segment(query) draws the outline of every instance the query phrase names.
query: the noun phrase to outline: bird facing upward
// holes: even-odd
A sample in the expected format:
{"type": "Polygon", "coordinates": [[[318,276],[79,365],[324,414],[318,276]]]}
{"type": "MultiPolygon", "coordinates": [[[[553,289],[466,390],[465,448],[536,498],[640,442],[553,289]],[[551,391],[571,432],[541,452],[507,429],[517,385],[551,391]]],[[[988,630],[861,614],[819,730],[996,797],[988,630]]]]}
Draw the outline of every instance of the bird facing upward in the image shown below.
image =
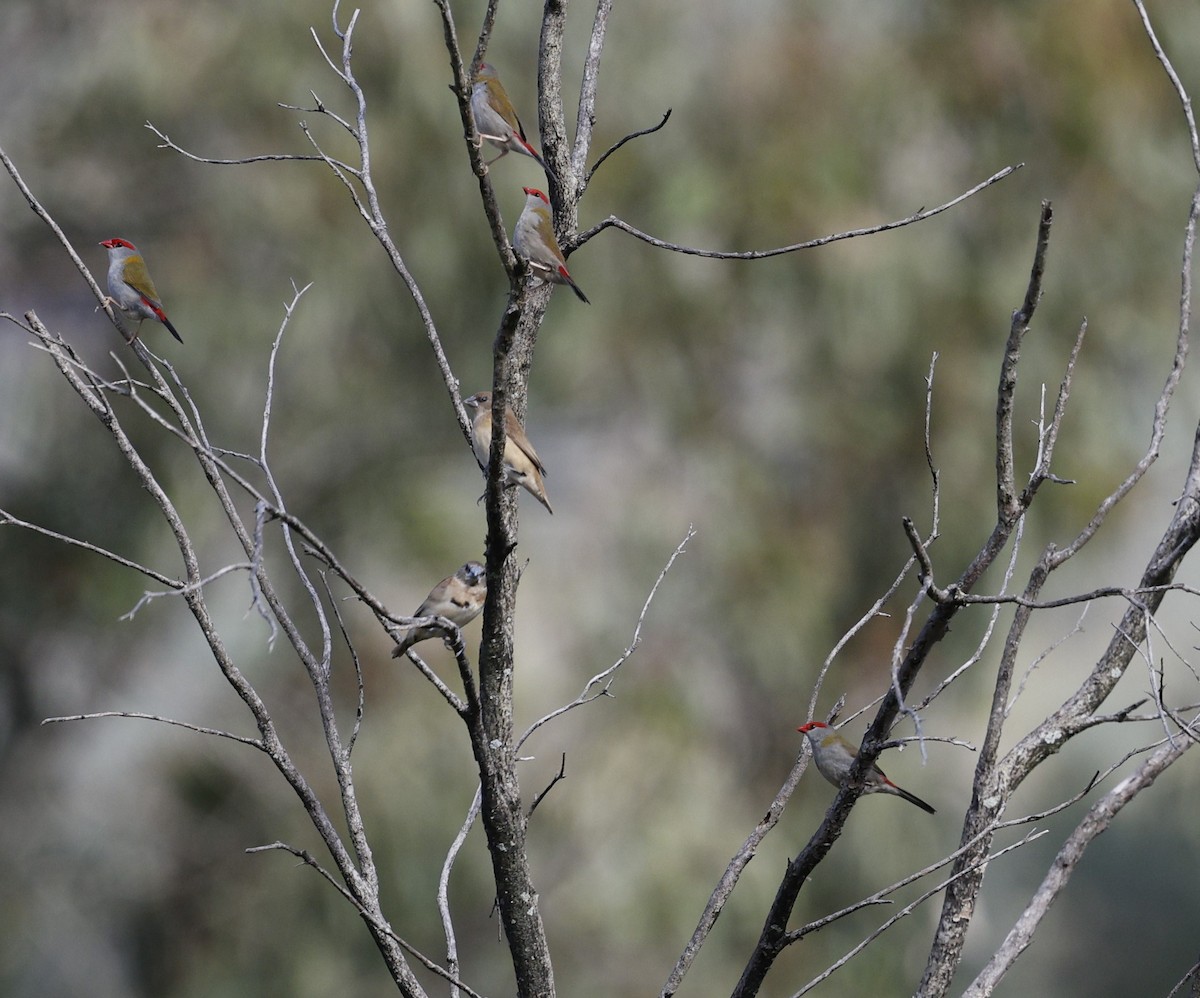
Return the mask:
{"type": "Polygon", "coordinates": [[[181,337],[165,313],[157,291],[148,273],[143,257],[133,244],[121,238],[112,238],[99,243],[110,252],[107,278],[109,299],[120,310],[123,315],[136,323],[131,341],[137,339],[141,323],[145,318],[152,318],[162,323],[179,342],[183,342],[181,337]]]}
{"type": "Polygon", "coordinates": [[[525,186],[526,203],[514,229],[513,248],[517,256],[528,261],[530,267],[536,277],[548,282],[568,285],[582,302],[590,304],[589,300],[572,278],[567,269],[565,260],[554,233],[552,212],[547,195],[538,189],[525,186]]]}
{"type": "MultiPolygon", "coordinates": [[[[508,482],[523,487],[553,514],[553,510],[546,494],[543,478],[546,470],[512,410],[505,407],[505,440],[503,458],[505,478],[508,482]]],[[[486,391],[473,395],[464,401],[464,406],[474,412],[472,423],[472,440],[474,453],[481,465],[488,467],[492,435],[492,392],[486,391]]]]}
{"type": "MultiPolygon", "coordinates": [[[[439,582],[429,593],[418,609],[413,613],[413,617],[442,616],[460,628],[474,619],[483,609],[487,591],[484,565],[476,561],[468,561],[452,575],[439,582]]],[[[392,658],[402,657],[412,645],[427,639],[444,635],[444,631],[428,626],[413,626],[392,652],[392,658]]]]}

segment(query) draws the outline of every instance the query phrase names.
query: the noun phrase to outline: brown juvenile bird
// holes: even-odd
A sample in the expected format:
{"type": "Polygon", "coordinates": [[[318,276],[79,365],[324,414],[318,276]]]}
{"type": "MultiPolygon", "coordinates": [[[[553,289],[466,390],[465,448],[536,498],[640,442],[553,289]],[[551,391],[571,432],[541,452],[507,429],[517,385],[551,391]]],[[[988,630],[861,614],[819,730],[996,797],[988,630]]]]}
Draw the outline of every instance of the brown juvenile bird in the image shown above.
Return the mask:
{"type": "MultiPolygon", "coordinates": [[[[553,510],[546,494],[543,478],[546,470],[512,410],[506,406],[505,419],[504,473],[507,481],[525,488],[553,515],[553,510]]],[[[473,450],[480,463],[486,468],[488,464],[492,434],[492,392],[480,392],[464,400],[464,407],[474,411],[472,426],[473,450]]]]}
{"type": "MultiPolygon", "coordinates": [[[[476,561],[469,561],[459,568],[455,574],[444,579],[433,588],[412,617],[444,617],[460,628],[474,619],[483,609],[487,591],[484,565],[476,561]]],[[[414,626],[392,652],[392,658],[402,657],[412,645],[430,638],[444,636],[445,632],[431,626],[414,626]]]]}

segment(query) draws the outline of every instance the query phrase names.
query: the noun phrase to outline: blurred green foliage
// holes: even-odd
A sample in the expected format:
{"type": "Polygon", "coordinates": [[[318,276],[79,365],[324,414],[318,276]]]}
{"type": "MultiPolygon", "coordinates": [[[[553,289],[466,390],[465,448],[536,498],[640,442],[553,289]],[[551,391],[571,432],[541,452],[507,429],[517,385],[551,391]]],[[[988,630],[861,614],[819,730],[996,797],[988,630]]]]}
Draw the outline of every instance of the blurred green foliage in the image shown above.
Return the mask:
{"type": "MultiPolygon", "coordinates": [[[[1077,485],[1044,493],[1026,530],[1026,552],[1071,538],[1141,453],[1176,335],[1182,227],[1194,179],[1180,108],[1129,3],[664,2],[615,9],[604,57],[593,155],[673,109],[667,128],[629,144],[600,169],[579,210],[585,227],[612,213],[664,239],[718,249],[765,248],[895,219],[947,200],[1008,164],[1025,163],[1013,177],[935,219],[890,233],[748,264],[665,254],[610,230],[578,250],[570,265],[595,305],[555,294],[535,356],[528,430],[549,467],[555,518],[524,502],[521,549],[528,558],[518,621],[518,727],[567,700],[625,649],[649,587],[690,522],[699,530],[648,613],[643,644],[606,699],[544,730],[522,775],[531,798],[567,759],[567,774],[531,823],[531,847],[562,994],[651,994],[662,984],[720,873],[791,767],[818,663],[893,579],[908,554],[899,519],[932,520],[923,435],[926,378],[935,352],[931,445],[941,476],[939,579],[953,578],[986,538],[994,514],[993,411],[1000,349],[1025,290],[1041,198],[1056,204],[1045,297],[1022,361],[1019,460],[1030,466],[1042,383],[1052,396],[1082,317],[1090,326],[1056,468],[1077,485]]],[[[434,581],[483,549],[479,472],[456,427],[414,307],[335,177],[319,164],[202,165],[160,148],[147,120],[188,150],[218,159],[309,150],[300,120],[330,154],[352,160],[355,148],[327,118],[276,104],[353,109],[312,42],[309,27],[336,53],[325,2],[7,0],[0,24],[0,142],[100,280],[106,263],[97,241],[117,234],[140,244],[185,346],[145,329],[180,372],[218,445],[256,452],[269,350],[293,287],[309,284],[280,351],[270,457],[287,501],[397,613],[413,609],[434,581]]],[[[387,994],[390,981],[357,918],[326,884],[282,854],[242,855],[243,848],[278,840],[317,847],[298,802],[253,751],[133,720],[39,727],[42,717],[101,709],[148,710],[246,733],[252,729],[178,602],[156,601],[126,621],[146,582],[96,557],[9,526],[0,531],[0,991],[15,996],[305,996],[387,994]]],[[[486,387],[504,286],[468,167],[436,10],[431,3],[363,4],[353,62],[368,99],[374,173],[392,234],[421,285],[464,393],[486,387]]],[[[462,726],[356,606],[342,607],[366,666],[367,714],[354,765],[394,927],[436,960],[444,952],[433,904],[439,866],[475,790],[462,726]]],[[[1007,994],[1165,993],[1194,957],[1196,900],[1177,886],[1197,835],[1187,807],[1121,818],[1005,986],[1007,994]]],[[[102,430],[13,325],[0,332],[0,507],[175,573],[170,535],[102,430]]],[[[887,800],[867,799],[802,898],[802,919],[840,907],[954,848],[974,757],[933,745],[926,770],[912,751],[886,768],[940,808],[932,822],[887,800]]],[[[95,366],[117,378],[123,348],[61,250],[6,178],[0,185],[0,310],[34,310],[95,366]]],[[[210,598],[238,662],[271,703],[292,750],[330,800],[337,795],[303,674],[252,611],[243,576],[214,583],[210,598]]],[[[683,993],[726,994],[741,970],[783,866],[817,824],[831,790],[812,775],[746,874],[683,993]]],[[[1187,379],[1159,467],[1060,591],[1134,582],[1178,489],[1198,406],[1187,379]]],[[[510,993],[510,973],[491,910],[490,865],[476,828],[451,883],[466,979],[487,994],[510,993]]],[[[240,558],[189,454],[126,406],[121,412],[186,517],[211,571],[240,558]]],[[[907,995],[919,978],[935,907],[897,925],[870,954],[833,978],[822,994],[907,995]]],[[[844,691],[855,709],[880,692],[911,585],[846,648],[827,681],[822,710],[844,691]]],[[[967,970],[985,960],[1053,855],[1049,844],[1006,858],[988,880],[967,970]]],[[[489,55],[533,133],[539,8],[503,4],[489,55]]],[[[877,924],[865,913],[811,937],[779,961],[769,993],[791,993],[877,924]]],[[[1071,687],[1122,608],[1101,607],[1032,683],[1041,707],[1071,687]]],[[[929,713],[930,733],[979,738],[994,654],[929,713]]],[[[1194,87],[1200,12],[1172,4],[1153,13],[1169,53],[1194,87]]],[[[923,693],[972,651],[988,620],[965,613],[921,680],[923,693]]],[[[1082,745],[1018,809],[1046,805],[1096,768],[1082,745]]],[[[510,227],[537,165],[509,156],[492,171],[510,227]]],[[[565,79],[577,81],[592,17],[584,6],[571,11],[565,79]]],[[[479,2],[455,9],[465,45],[483,9],[479,2]]],[[[1164,793],[1195,795],[1197,777],[1178,768],[1164,793]]],[[[354,700],[350,661],[334,665],[347,712],[354,700]]],[[[1075,621],[1062,613],[1036,633],[1048,645],[1075,621]]],[[[427,654],[452,678],[448,656],[430,643],[427,654]]]]}

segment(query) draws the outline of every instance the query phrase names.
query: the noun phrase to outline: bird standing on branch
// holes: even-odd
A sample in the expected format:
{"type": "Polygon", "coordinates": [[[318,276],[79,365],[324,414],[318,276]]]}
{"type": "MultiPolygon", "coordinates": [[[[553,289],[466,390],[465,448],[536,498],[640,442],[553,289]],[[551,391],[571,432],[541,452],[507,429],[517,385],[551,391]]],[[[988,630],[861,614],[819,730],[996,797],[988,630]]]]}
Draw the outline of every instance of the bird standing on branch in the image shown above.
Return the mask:
{"type": "MultiPolygon", "coordinates": [[[[469,561],[459,568],[455,574],[444,579],[433,588],[412,617],[444,617],[460,629],[473,620],[483,610],[487,589],[484,565],[476,561],[469,561]]],[[[445,635],[445,630],[426,625],[412,627],[392,652],[393,659],[403,656],[412,645],[431,638],[445,635]]]]}
{"type": "MultiPolygon", "coordinates": [[[[841,787],[859,750],[825,723],[813,721],[796,729],[807,736],[810,744],[817,769],[825,779],[837,787],[841,787]]],[[[891,782],[877,765],[872,764],[864,776],[864,794],[880,792],[898,796],[912,803],[931,814],[936,813],[935,808],[914,795],[891,782]]]]}
{"type": "Polygon", "coordinates": [[[181,337],[165,313],[157,292],[147,270],[144,259],[133,244],[121,238],[112,238],[99,243],[110,252],[107,278],[109,301],[117,307],[123,315],[136,323],[131,340],[136,340],[143,320],[147,318],[154,318],[162,323],[181,344],[181,337]]]}
{"type": "MultiPolygon", "coordinates": [[[[543,478],[546,470],[512,410],[505,407],[505,440],[503,456],[503,469],[507,482],[523,487],[553,514],[553,510],[546,494],[543,478]]],[[[480,392],[463,401],[464,407],[474,411],[472,426],[472,439],[474,454],[486,470],[489,462],[492,433],[492,392],[480,392]]]]}
{"type": "Polygon", "coordinates": [[[513,248],[516,255],[528,262],[534,276],[548,282],[568,285],[582,302],[590,304],[589,300],[572,278],[567,269],[565,260],[554,233],[552,213],[547,195],[537,188],[525,187],[526,203],[514,229],[513,248]]]}
{"type": "Polygon", "coordinates": [[[534,159],[546,170],[546,164],[540,155],[527,141],[523,127],[509,98],[493,66],[485,62],[480,65],[472,86],[471,105],[477,131],[481,137],[500,150],[499,154],[484,164],[489,166],[511,151],[526,155],[534,159]]]}

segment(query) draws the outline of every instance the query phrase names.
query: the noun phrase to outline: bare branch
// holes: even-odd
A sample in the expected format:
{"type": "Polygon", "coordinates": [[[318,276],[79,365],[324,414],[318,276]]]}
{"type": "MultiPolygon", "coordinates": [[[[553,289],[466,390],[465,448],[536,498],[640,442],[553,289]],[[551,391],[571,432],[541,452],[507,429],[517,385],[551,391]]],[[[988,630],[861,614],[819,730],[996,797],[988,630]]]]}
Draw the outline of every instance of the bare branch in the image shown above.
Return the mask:
{"type": "Polygon", "coordinates": [[[1043,201],[1030,276],[1022,306],[1013,312],[1001,367],[1000,382],[997,390],[996,441],[997,512],[999,523],[1011,528],[1023,510],[1016,493],[1013,443],[1013,415],[1018,363],[1024,338],[1029,330],[1033,315],[1041,298],[1046,256],[1053,219],[1053,210],[1050,201],[1043,201]]]}
{"type": "Polygon", "coordinates": [[[1142,0],[1133,0],[1141,19],[1145,33],[1150,41],[1155,54],[1165,71],[1180,101],[1185,117],[1195,167],[1200,173],[1200,140],[1190,98],[1179,77],[1161,45],[1154,30],[1142,0]]]}
{"type": "Polygon", "coordinates": [[[675,561],[684,551],[687,543],[697,534],[694,526],[689,524],[685,536],[676,547],[660,572],[645,600],[634,629],[632,640],[618,659],[610,667],[590,678],[577,697],[572,701],[555,709],[532,723],[515,743],[514,751],[518,751],[535,731],[550,721],[577,708],[608,694],[619,668],[635,653],[641,642],[641,631],[652,602],[675,561]]]}
{"type": "Polygon", "coordinates": [[[1004,168],[979,184],[949,201],[931,209],[923,208],[905,218],[868,227],[851,230],[767,250],[733,251],[719,251],[686,246],[662,240],[648,234],[615,216],[611,215],[594,226],[579,233],[571,242],[572,248],[577,248],[605,229],[612,227],[621,230],[654,247],[683,254],[715,259],[740,260],[759,260],[817,247],[844,240],[893,230],[919,222],[948,210],[983,190],[1004,179],[1022,167],[1023,163],[1004,168]]]}
{"type": "Polygon", "coordinates": [[[801,753],[785,781],[773,800],[763,818],[759,821],[730,861],[706,903],[697,926],[660,991],[660,998],[672,998],[676,994],[730,897],[743,871],[756,854],[764,838],[776,825],[806,768],[809,757],[807,753],[801,753]]]}
{"type": "Polygon", "coordinates": [[[1191,992],[1192,998],[1196,998],[1200,993],[1200,961],[1192,965],[1181,980],[1176,984],[1168,994],[1166,998],[1173,998],[1190,980],[1193,986],[1191,992]]]}
{"type": "MultiPolygon", "coordinates": [[[[265,478],[276,508],[284,509],[284,500],[273,475],[267,455],[268,440],[275,385],[275,368],[285,332],[301,298],[311,286],[311,283],[302,288],[297,288],[293,284],[294,295],[291,301],[285,305],[285,312],[272,344],[268,362],[266,387],[261,425],[258,465],[265,478]]],[[[332,663],[332,636],[324,606],[314,584],[304,568],[296,551],[291,531],[285,522],[282,532],[284,543],[294,571],[307,593],[322,635],[322,650],[319,664],[324,677],[327,681],[332,663]]],[[[332,710],[329,719],[332,724],[332,710]]]]}
{"type": "Polygon", "coordinates": [[[466,442],[470,444],[470,429],[458,390],[458,380],[454,375],[441,343],[436,325],[420,288],[390,236],[387,223],[383,216],[371,171],[369,137],[366,122],[367,99],[352,70],[353,34],[360,11],[355,10],[344,30],[338,23],[338,2],[333,6],[333,31],[343,43],[340,64],[329,54],[314,29],[314,40],[323,58],[354,98],[356,110],[354,125],[329,111],[314,93],[318,112],[330,117],[354,136],[358,144],[361,165],[359,169],[325,154],[304,121],[299,125],[316,152],[316,156],[285,155],[253,157],[239,160],[219,160],[193,154],[180,147],[151,124],[146,125],[165,142],[165,147],[198,162],[229,165],[272,160],[320,161],[326,164],[345,186],[357,211],[386,253],[394,269],[403,282],[418,311],[438,367],[449,394],[458,424],[466,442]],[[352,177],[363,187],[361,196],[348,177],[352,177]]]}
{"type": "MultiPolygon", "coordinates": [[[[281,841],[268,844],[245,848],[247,854],[272,851],[281,851],[289,853],[317,872],[355,908],[363,919],[377,932],[393,941],[426,968],[466,994],[470,998],[483,998],[453,974],[430,959],[393,931],[388,923],[380,919],[376,913],[367,908],[331,874],[321,866],[307,850],[295,847],[281,841]]],[[[424,991],[418,987],[407,989],[405,993],[424,995],[424,991]]]]}
{"type": "Polygon", "coordinates": [[[1092,605],[1089,601],[1085,604],[1072,629],[1058,638],[1033,659],[1022,677],[1005,710],[1006,716],[1011,713],[1013,707],[1024,691],[1029,679],[1039,666],[1063,644],[1071,638],[1082,631],[1084,621],[1092,605]]]}
{"type": "Polygon", "coordinates": [[[592,132],[596,116],[596,96],[598,87],[600,63],[606,36],[608,20],[612,10],[613,0],[597,0],[582,76],[576,121],[576,132],[574,145],[571,154],[571,166],[572,200],[576,202],[581,198],[586,184],[584,170],[592,138],[592,132]]]}
{"type": "Polygon", "coordinates": [[[940,473],[933,458],[931,429],[932,423],[933,393],[934,374],[939,354],[935,350],[931,357],[928,374],[926,378],[926,393],[925,416],[923,440],[925,457],[931,480],[931,488],[932,520],[929,537],[922,545],[926,548],[937,539],[940,525],[940,473]]]}
{"type": "MultiPolygon", "coordinates": [[[[245,165],[263,162],[324,162],[333,164],[337,169],[357,177],[361,177],[361,172],[342,161],[331,159],[323,155],[289,154],[266,154],[230,159],[207,157],[192,152],[178,145],[148,120],[144,126],[163,141],[156,148],[170,150],[192,161],[207,165],[245,165]]],[[[305,110],[280,103],[281,108],[292,110],[305,110]]],[[[324,114],[330,113],[320,105],[316,110],[324,114]]]]}
{"type": "MultiPolygon", "coordinates": [[[[315,107],[309,108],[281,103],[276,104],[282,109],[296,111],[304,113],[318,113],[328,117],[339,125],[357,142],[358,136],[354,127],[346,120],[328,108],[324,101],[311,89],[309,91],[315,103],[315,107]]],[[[359,175],[359,171],[348,169],[354,175],[359,175]]]]}
{"type": "Polygon", "coordinates": [[[1182,739],[1177,743],[1164,745],[1132,774],[1118,784],[1094,805],[1066,841],[1051,864],[1045,877],[1030,902],[992,958],[964,993],[965,998],[981,998],[990,994],[1032,940],[1033,933],[1050,906],[1063,890],[1091,841],[1108,827],[1117,814],[1139,793],[1151,785],[1160,774],[1195,743],[1189,739],[1182,739]]]}
{"type": "MultiPolygon", "coordinates": [[[[1001,603],[995,603],[983,632],[972,654],[944,678],[917,704],[915,709],[922,710],[937,699],[947,688],[978,663],[989,646],[1000,616],[1001,603]]],[[[1018,521],[1005,570],[1002,585],[1002,591],[1007,591],[1015,574],[1023,537],[1025,520],[1018,521]]]]}
{"type": "MultiPolygon", "coordinates": [[[[437,895],[437,904],[447,945],[447,962],[449,971],[457,976],[459,968],[457,944],[448,898],[448,883],[453,866],[470,830],[478,816],[481,805],[481,788],[477,787],[466,817],[448,851],[440,872],[437,895]]],[[[459,992],[452,985],[450,998],[457,998],[459,992]]]]}
{"type": "Polygon", "coordinates": [[[338,603],[331,591],[326,573],[321,571],[320,576],[323,588],[332,609],[342,637],[351,655],[356,678],[357,696],[354,725],[346,744],[346,753],[348,759],[351,755],[361,729],[365,708],[365,687],[361,662],[355,646],[339,610],[338,603]]]}
{"type": "Polygon", "coordinates": [[[565,771],[566,753],[564,752],[561,757],[560,769],[545,788],[535,797],[530,806],[527,813],[527,817],[532,815],[536,809],[546,797],[556,784],[565,779],[565,771]]]}
{"type": "Polygon", "coordinates": [[[413,647],[406,650],[405,656],[431,684],[437,691],[460,716],[466,717],[470,715],[471,710],[468,706],[417,653],[413,647]]]}
{"type": "Polygon", "coordinates": [[[1180,320],[1172,366],[1155,407],[1150,440],[1146,452],[1123,482],[1107,497],[1102,501],[1089,522],[1070,545],[1063,548],[1055,557],[1055,564],[1060,564],[1070,558],[1093,537],[1110,512],[1138,483],[1158,457],[1162,440],[1165,434],[1168,410],[1176,388],[1182,375],[1188,351],[1190,318],[1191,264],[1195,239],[1197,218],[1200,214],[1200,187],[1193,196],[1185,231],[1183,260],[1181,274],[1180,320]]]}
{"type": "Polygon", "coordinates": [[[254,568],[253,563],[245,562],[228,565],[200,579],[193,583],[164,591],[144,591],[142,595],[132,608],[120,616],[119,620],[132,620],[142,607],[158,598],[176,596],[183,596],[195,590],[203,589],[210,583],[231,573],[241,571],[252,573],[254,568]]]}
{"type": "MultiPolygon", "coordinates": [[[[1020,840],[996,851],[976,863],[976,867],[956,871],[944,880],[923,893],[910,903],[906,905],[883,923],[840,959],[794,994],[791,998],[799,998],[810,991],[863,951],[872,942],[900,920],[910,914],[925,902],[943,891],[957,879],[973,871],[978,865],[987,863],[1036,840],[1048,833],[1044,831],[1032,831],[1020,840]]],[[[800,929],[800,933],[788,933],[789,942],[797,941],[805,931],[800,929]]]]}
{"type": "MultiPolygon", "coordinates": [[[[77,359],[61,338],[52,336],[32,311],[25,315],[31,329],[76,393],[103,425],[168,524],[184,562],[188,589],[183,595],[225,679],[252,712],[266,753],[300,799],[350,890],[369,910],[378,911],[378,878],[363,832],[348,768],[332,723],[332,706],[318,666],[261,565],[256,576],[263,597],[314,682],[342,794],[343,803],[357,858],[350,856],[323,805],[283,747],[263,701],[232,660],[209,614],[203,595],[198,557],[174,504],[129,439],[115,414],[93,382],[76,370],[77,359]]],[[[156,393],[169,408],[247,556],[253,558],[253,540],[234,505],[195,410],[188,411],[171,390],[145,345],[137,338],[130,345],[152,379],[156,393]]],[[[374,935],[394,979],[406,995],[415,996],[424,994],[397,946],[376,930],[374,935]]],[[[4,162],[36,210],[61,239],[101,302],[105,299],[85,267],[69,247],[57,226],[20,180],[6,156],[4,162]]],[[[173,369],[166,365],[177,386],[180,382],[173,369]]]]}
{"type": "Polygon", "coordinates": [[[672,109],[668,108],[661,119],[657,124],[629,133],[615,143],[599,157],[588,172],[581,186],[580,193],[581,197],[602,164],[612,155],[629,142],[637,138],[656,132],[664,127],[672,114],[672,109]]]}
{"type": "MultiPolygon", "coordinates": [[[[59,542],[91,552],[153,579],[163,585],[170,587],[171,593],[181,593],[187,588],[185,584],[152,569],[92,543],[78,539],[24,520],[0,508],[0,527],[13,526],[28,530],[59,542]]],[[[125,617],[131,617],[134,611],[130,611],[125,617]]],[[[232,570],[233,566],[221,572],[232,570]]]]}
{"type": "Polygon", "coordinates": [[[1086,318],[1081,324],[1068,359],[1057,396],[1053,415],[1049,427],[1044,423],[1044,384],[1043,389],[1043,418],[1039,420],[1038,455],[1035,468],[1021,497],[1021,505],[1026,508],[1031,504],[1035,493],[1043,482],[1049,481],[1061,484],[1075,484],[1051,474],[1050,466],[1065,412],[1075,368],[1087,330],[1086,318]]]}
{"type": "Polygon", "coordinates": [[[115,717],[150,720],[164,724],[179,727],[198,733],[230,740],[267,752],[267,747],[262,740],[241,736],[219,729],[212,728],[153,714],[131,711],[105,711],[43,718],[41,724],[47,724],[115,717]]]}

